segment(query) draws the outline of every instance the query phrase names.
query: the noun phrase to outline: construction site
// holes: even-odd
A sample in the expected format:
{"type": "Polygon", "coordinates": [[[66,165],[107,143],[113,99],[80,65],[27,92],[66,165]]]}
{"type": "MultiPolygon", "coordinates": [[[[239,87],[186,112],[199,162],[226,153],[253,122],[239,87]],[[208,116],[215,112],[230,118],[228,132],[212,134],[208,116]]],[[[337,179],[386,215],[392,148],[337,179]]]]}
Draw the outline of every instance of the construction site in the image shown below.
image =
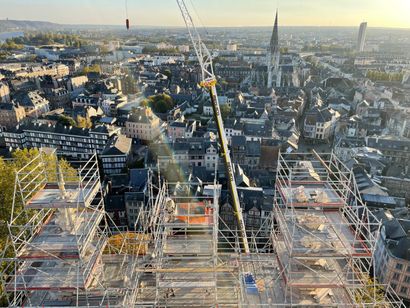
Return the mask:
{"type": "Polygon", "coordinates": [[[283,154],[279,157],[274,202],[271,215],[264,220],[258,232],[247,232],[247,241],[243,241],[241,230],[229,228],[219,215],[221,187],[218,183],[168,183],[163,180],[150,181],[150,204],[140,211],[134,232],[125,232],[116,228],[105,213],[96,156],[80,164],[76,173],[66,174],[57,162],[52,166],[44,162],[43,156],[48,154],[42,153],[16,173],[15,192],[15,208],[8,226],[14,257],[1,260],[8,263],[10,275],[2,275],[3,288],[10,293],[10,307],[247,307],[404,307],[397,295],[387,286],[379,286],[371,278],[373,253],[380,225],[356,193],[356,185],[350,171],[332,154],[320,156],[316,154],[283,154]]]}
{"type": "Polygon", "coordinates": [[[7,223],[9,239],[1,260],[6,265],[1,276],[2,289],[8,293],[9,307],[305,307],[405,307],[393,289],[387,285],[378,285],[374,279],[373,256],[381,225],[362,201],[352,172],[334,154],[300,153],[279,153],[274,187],[274,197],[269,212],[260,219],[259,229],[247,230],[242,210],[247,206],[239,201],[233,166],[219,106],[211,54],[201,39],[183,0],[177,0],[202,70],[202,86],[209,94],[219,138],[221,156],[225,162],[226,188],[219,183],[216,169],[214,182],[169,182],[153,169],[148,172],[148,203],[140,208],[132,231],[117,228],[105,210],[103,189],[96,153],[85,161],[76,161],[72,165],[76,170],[65,168],[54,150],[51,154],[43,150],[16,173],[11,217],[7,223]],[[233,227],[221,217],[222,191],[229,191],[227,202],[231,207],[235,222],[233,227]]]}

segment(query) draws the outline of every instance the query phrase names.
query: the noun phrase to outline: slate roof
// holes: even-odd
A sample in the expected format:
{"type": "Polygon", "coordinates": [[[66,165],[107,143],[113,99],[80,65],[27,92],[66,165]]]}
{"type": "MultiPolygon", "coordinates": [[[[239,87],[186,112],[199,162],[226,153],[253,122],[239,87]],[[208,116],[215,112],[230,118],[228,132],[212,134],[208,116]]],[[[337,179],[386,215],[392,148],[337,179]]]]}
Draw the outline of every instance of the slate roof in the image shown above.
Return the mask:
{"type": "Polygon", "coordinates": [[[245,147],[246,145],[246,136],[240,135],[242,136],[232,136],[231,139],[231,143],[232,147],[245,147]]]}
{"type": "Polygon", "coordinates": [[[154,113],[145,108],[136,108],[130,115],[128,119],[129,122],[143,123],[148,124],[152,123],[152,121],[158,118],[154,113]]]}
{"type": "Polygon", "coordinates": [[[379,149],[383,151],[383,150],[387,150],[406,151],[410,150],[410,139],[404,138],[400,138],[393,136],[383,136],[381,137],[368,137],[367,140],[367,146],[373,148],[379,149]]]}
{"type": "Polygon", "coordinates": [[[331,121],[332,118],[332,114],[328,107],[321,109],[317,108],[319,107],[315,107],[306,113],[306,123],[310,125],[314,125],[317,123],[323,123],[331,121]]]}
{"type": "Polygon", "coordinates": [[[370,194],[362,194],[363,201],[366,202],[368,206],[378,206],[382,207],[395,208],[397,204],[395,199],[393,197],[387,196],[378,195],[370,194]]]}
{"type": "Polygon", "coordinates": [[[272,137],[272,124],[267,121],[263,124],[247,123],[244,124],[244,134],[248,136],[270,137],[272,137]]]}
{"type": "Polygon", "coordinates": [[[108,212],[121,211],[125,211],[124,195],[107,195],[107,196],[105,199],[105,210],[108,212]]]}
{"type": "Polygon", "coordinates": [[[21,106],[30,107],[36,107],[36,106],[41,104],[48,103],[48,101],[40,95],[38,91],[28,91],[30,92],[19,93],[14,96],[14,98],[21,106]]]}
{"type": "Polygon", "coordinates": [[[15,106],[16,108],[15,104],[11,103],[0,103],[0,110],[6,110],[10,111],[14,110],[15,106]]]}
{"type": "Polygon", "coordinates": [[[261,153],[261,143],[257,141],[247,141],[246,144],[246,156],[253,156],[260,157],[261,153]]]}
{"type": "Polygon", "coordinates": [[[408,209],[389,210],[388,211],[384,210],[375,211],[374,214],[381,221],[383,226],[385,230],[387,240],[394,240],[392,241],[386,241],[385,245],[392,255],[394,255],[396,258],[403,259],[410,261],[410,255],[408,252],[410,248],[410,239],[408,233],[410,230],[410,225],[409,214],[408,209]]]}
{"type": "Polygon", "coordinates": [[[111,141],[104,150],[102,154],[103,155],[126,155],[130,152],[132,143],[132,139],[127,137],[123,135],[119,135],[111,141]]]}
{"type": "Polygon", "coordinates": [[[139,191],[145,187],[148,180],[148,173],[149,169],[145,168],[142,168],[138,169],[130,169],[130,179],[129,186],[131,186],[134,190],[139,191]]]}
{"type": "Polygon", "coordinates": [[[245,207],[245,211],[249,211],[250,209],[256,205],[258,209],[260,209],[262,205],[263,201],[263,189],[261,188],[249,187],[238,187],[238,194],[241,201],[241,205],[243,204],[245,207]]]}
{"type": "Polygon", "coordinates": [[[90,129],[84,128],[83,130],[83,128],[64,126],[60,124],[50,125],[52,124],[46,124],[38,122],[32,122],[30,123],[26,123],[22,124],[11,130],[9,131],[12,132],[33,131],[46,132],[60,134],[70,135],[89,136],[89,133],[90,129]]]}
{"type": "Polygon", "coordinates": [[[174,127],[185,128],[187,124],[185,122],[175,121],[173,122],[168,126],[170,127],[174,127]]]}

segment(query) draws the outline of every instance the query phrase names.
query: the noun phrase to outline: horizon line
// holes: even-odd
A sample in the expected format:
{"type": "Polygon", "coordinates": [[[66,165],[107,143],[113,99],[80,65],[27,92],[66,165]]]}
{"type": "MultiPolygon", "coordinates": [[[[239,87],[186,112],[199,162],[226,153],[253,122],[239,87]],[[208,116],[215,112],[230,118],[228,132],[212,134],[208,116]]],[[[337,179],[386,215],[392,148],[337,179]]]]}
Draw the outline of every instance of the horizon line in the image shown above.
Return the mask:
{"type": "MultiPolygon", "coordinates": [[[[0,19],[0,21],[6,21],[29,22],[38,22],[49,23],[62,26],[85,26],[90,27],[95,26],[118,27],[124,26],[121,24],[95,24],[73,23],[59,23],[51,21],[39,20],[13,19],[6,18],[4,19],[0,19]]],[[[300,28],[304,27],[321,28],[359,28],[360,23],[357,25],[281,25],[278,27],[300,28]]],[[[232,25],[228,26],[216,25],[211,25],[209,26],[198,26],[197,29],[210,28],[260,28],[267,27],[271,28],[274,25],[232,25]]],[[[143,24],[131,26],[130,30],[134,27],[159,28],[185,28],[185,25],[153,25],[143,24]]],[[[367,29],[389,29],[406,30],[410,30],[410,27],[383,26],[369,26],[369,23],[367,29]]]]}

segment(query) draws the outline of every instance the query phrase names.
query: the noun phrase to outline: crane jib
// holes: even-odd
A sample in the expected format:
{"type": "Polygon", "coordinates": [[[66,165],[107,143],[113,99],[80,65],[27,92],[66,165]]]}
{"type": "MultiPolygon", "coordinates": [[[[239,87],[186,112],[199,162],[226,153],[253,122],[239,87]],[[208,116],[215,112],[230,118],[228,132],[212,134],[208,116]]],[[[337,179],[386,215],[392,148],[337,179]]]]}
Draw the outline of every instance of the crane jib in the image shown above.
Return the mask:
{"type": "Polygon", "coordinates": [[[190,14],[184,0],[176,0],[185,23],[202,71],[202,79],[201,86],[209,90],[215,119],[217,126],[218,133],[222,150],[222,157],[224,158],[229,185],[234,211],[237,221],[241,237],[240,239],[242,243],[245,253],[249,254],[250,251],[243,217],[237,190],[231,161],[222,119],[218,99],[216,88],[216,76],[215,78],[212,62],[212,55],[202,40],[197,30],[190,14]]]}

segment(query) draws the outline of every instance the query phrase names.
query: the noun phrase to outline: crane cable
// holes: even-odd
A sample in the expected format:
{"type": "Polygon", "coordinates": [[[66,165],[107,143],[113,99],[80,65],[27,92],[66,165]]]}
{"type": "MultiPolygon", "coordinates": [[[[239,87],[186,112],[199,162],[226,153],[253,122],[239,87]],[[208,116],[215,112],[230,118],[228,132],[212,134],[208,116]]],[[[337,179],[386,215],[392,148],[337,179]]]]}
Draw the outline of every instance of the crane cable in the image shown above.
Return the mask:
{"type": "Polygon", "coordinates": [[[203,23],[201,18],[197,11],[195,6],[193,0],[189,0],[193,9],[194,12],[197,17],[200,24],[205,31],[206,35],[209,35],[208,29],[207,28],[204,23],[203,23]]]}
{"type": "Polygon", "coordinates": [[[125,7],[126,17],[128,20],[128,0],[125,0],[125,7]]]}

